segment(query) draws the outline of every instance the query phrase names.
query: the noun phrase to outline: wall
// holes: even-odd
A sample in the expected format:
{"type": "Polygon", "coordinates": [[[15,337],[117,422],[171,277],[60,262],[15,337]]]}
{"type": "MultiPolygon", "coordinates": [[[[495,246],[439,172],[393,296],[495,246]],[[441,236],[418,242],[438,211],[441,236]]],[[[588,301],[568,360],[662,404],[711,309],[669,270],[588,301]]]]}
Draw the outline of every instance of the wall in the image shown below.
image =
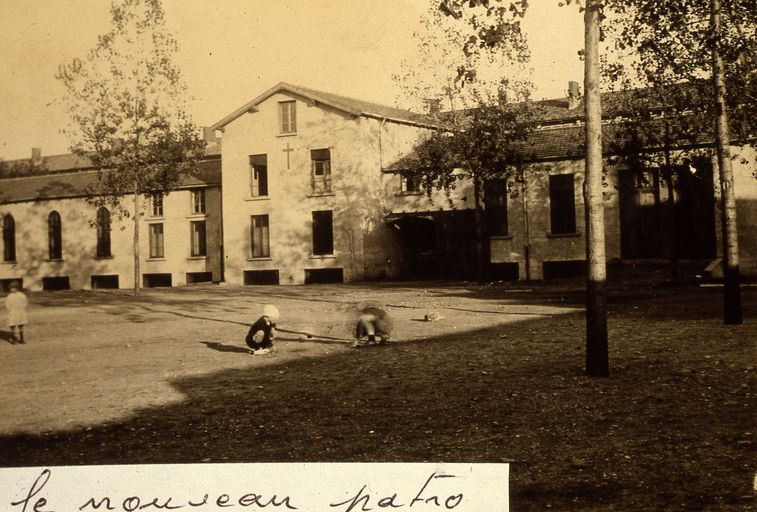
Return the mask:
{"type": "MultiPolygon", "coordinates": [[[[68,276],[72,289],[90,289],[92,275],[118,275],[120,288],[133,287],[133,224],[129,218],[120,220],[111,212],[111,258],[96,258],[96,229],[93,223],[97,209],[82,198],[0,204],[0,218],[8,212],[14,216],[16,231],[16,263],[0,262],[0,279],[23,279],[25,289],[42,290],[42,278],[68,276]],[[62,260],[50,261],[48,250],[48,214],[54,210],[61,214],[62,260]]],[[[217,186],[206,190],[206,204],[207,258],[190,258],[190,221],[204,218],[191,215],[191,196],[188,190],[174,191],[164,198],[164,216],[161,220],[145,216],[140,223],[140,249],[142,273],[171,273],[173,285],[186,284],[186,272],[212,272],[214,281],[221,280],[220,263],[221,259],[220,192],[217,186]],[[148,223],[164,222],[165,258],[151,261],[149,257],[149,240],[148,223]]],[[[132,201],[126,200],[125,205],[130,206],[132,201]]]]}
{"type": "MultiPolygon", "coordinates": [[[[739,252],[741,272],[745,275],[752,276],[757,276],[757,152],[753,146],[732,147],[734,182],[737,207],[737,223],[739,242],[739,252]]],[[[722,243],[719,238],[718,249],[722,254],[722,243]]],[[[718,218],[716,225],[720,225],[720,218],[718,218]]]]}
{"type": "Polygon", "coordinates": [[[278,93],[260,103],[256,112],[245,114],[228,124],[223,132],[223,181],[224,235],[226,250],[226,280],[232,284],[243,284],[246,270],[278,270],[280,284],[300,284],[305,282],[305,269],[343,268],[345,281],[380,277],[388,274],[386,249],[388,238],[385,217],[391,210],[384,192],[381,165],[395,154],[409,151],[420,132],[418,128],[361,116],[354,116],[289,93],[278,93]],[[329,210],[333,211],[334,251],[332,255],[318,256],[312,254],[312,211],[329,210]],[[331,194],[313,194],[311,180],[311,150],[330,148],[332,188],[331,194]],[[269,215],[270,257],[251,258],[251,215],[269,215]],[[249,156],[267,154],[268,197],[251,197],[249,156]],[[296,100],[297,134],[278,134],[278,102],[296,100]]]}
{"type": "MultiPolygon", "coordinates": [[[[526,185],[514,184],[514,191],[508,199],[508,236],[491,237],[491,262],[496,263],[518,262],[520,279],[543,279],[543,262],[585,261],[586,240],[584,199],[582,195],[584,178],[584,160],[566,160],[557,162],[532,164],[525,172],[526,185]],[[549,176],[554,174],[574,174],[574,194],[576,229],[575,234],[551,234],[549,190],[549,176]],[[526,249],[528,245],[530,266],[526,269],[526,249]]],[[[616,168],[611,168],[605,176],[604,192],[605,212],[605,248],[607,260],[620,257],[620,230],[616,168]]]]}

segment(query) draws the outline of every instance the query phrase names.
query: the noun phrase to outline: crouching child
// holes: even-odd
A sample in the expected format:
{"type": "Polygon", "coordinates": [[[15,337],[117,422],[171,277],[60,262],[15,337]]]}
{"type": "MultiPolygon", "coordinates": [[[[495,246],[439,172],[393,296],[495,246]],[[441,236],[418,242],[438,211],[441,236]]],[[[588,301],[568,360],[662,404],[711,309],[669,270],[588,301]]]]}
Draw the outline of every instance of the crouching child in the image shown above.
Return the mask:
{"type": "Polygon", "coordinates": [[[390,317],[384,309],[376,306],[370,306],[359,309],[355,329],[355,347],[363,347],[376,344],[383,344],[390,340],[390,335],[392,324],[390,317]]]}
{"type": "Polygon", "coordinates": [[[276,323],[279,317],[279,311],[274,305],[266,305],[263,309],[263,313],[261,317],[256,320],[251,327],[245,339],[246,343],[250,349],[250,353],[254,355],[261,355],[269,353],[273,346],[273,341],[276,335],[276,323]]]}

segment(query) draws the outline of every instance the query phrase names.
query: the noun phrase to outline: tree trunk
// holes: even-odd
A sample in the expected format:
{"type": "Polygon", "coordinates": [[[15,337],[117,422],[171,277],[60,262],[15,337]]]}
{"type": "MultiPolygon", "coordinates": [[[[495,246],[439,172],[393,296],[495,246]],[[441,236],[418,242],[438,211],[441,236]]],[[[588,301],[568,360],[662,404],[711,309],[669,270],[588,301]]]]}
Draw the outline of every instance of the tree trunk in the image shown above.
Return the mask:
{"type": "Polygon", "coordinates": [[[139,230],[139,195],[137,187],[135,185],[134,200],[134,205],[133,220],[134,224],[133,229],[133,245],[134,267],[134,296],[139,296],[140,292],[140,263],[139,230]]]}
{"type": "Polygon", "coordinates": [[[719,51],[720,37],[720,0],[711,0],[711,28],[713,35],[712,60],[712,77],[715,99],[715,116],[716,148],[720,179],[722,207],[723,267],[724,279],[724,324],[742,324],[742,316],[737,226],[737,215],[730,144],[727,110],[725,101],[726,93],[723,64],[719,51]]]}
{"type": "Polygon", "coordinates": [[[667,199],[669,224],[668,243],[668,254],[670,266],[670,280],[675,282],[678,278],[677,253],[677,219],[675,209],[673,170],[671,161],[670,132],[669,122],[666,116],[665,121],[665,162],[664,177],[667,188],[667,199]]]}
{"type": "Polygon", "coordinates": [[[474,179],[475,224],[477,267],[476,275],[478,283],[484,283],[488,280],[489,272],[489,242],[487,230],[484,229],[484,213],[481,200],[481,186],[478,180],[474,179]]]}
{"type": "Polygon", "coordinates": [[[600,2],[596,0],[588,0],[584,14],[585,32],[585,125],[586,147],[584,195],[586,227],[587,260],[588,266],[587,289],[587,313],[586,374],[590,376],[609,376],[607,321],[606,278],[606,267],[604,225],[604,211],[602,181],[603,164],[602,157],[602,130],[599,70],[599,48],[600,2]]]}

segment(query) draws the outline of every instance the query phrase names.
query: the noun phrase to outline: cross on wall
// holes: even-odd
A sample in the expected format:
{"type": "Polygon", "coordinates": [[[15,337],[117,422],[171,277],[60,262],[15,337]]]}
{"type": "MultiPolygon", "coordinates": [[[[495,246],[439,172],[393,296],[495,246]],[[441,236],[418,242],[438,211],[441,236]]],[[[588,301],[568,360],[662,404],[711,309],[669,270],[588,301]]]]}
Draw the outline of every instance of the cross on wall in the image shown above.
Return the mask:
{"type": "Polygon", "coordinates": [[[294,148],[290,148],[290,146],[288,142],[287,141],[286,148],[281,151],[286,154],[287,168],[288,170],[290,167],[290,153],[294,151],[294,148]]]}

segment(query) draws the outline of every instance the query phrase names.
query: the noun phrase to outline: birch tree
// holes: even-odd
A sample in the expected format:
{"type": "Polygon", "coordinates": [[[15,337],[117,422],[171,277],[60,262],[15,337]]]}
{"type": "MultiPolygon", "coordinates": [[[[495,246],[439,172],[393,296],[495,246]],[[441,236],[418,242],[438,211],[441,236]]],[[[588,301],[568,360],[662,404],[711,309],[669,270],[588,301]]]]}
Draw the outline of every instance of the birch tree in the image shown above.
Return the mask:
{"type": "Polygon", "coordinates": [[[703,104],[710,117],[714,135],[712,145],[719,167],[722,222],[724,290],[724,323],[729,324],[740,324],[742,319],[735,193],[731,152],[731,135],[734,131],[739,139],[744,140],[753,132],[753,120],[757,115],[755,96],[755,28],[757,24],[757,10],[754,3],[747,0],[630,0],[617,3],[616,8],[622,12],[623,24],[616,43],[621,49],[634,51],[639,61],[638,67],[648,73],[662,64],[679,80],[693,81],[707,79],[711,84],[711,99],[703,104]]]}

